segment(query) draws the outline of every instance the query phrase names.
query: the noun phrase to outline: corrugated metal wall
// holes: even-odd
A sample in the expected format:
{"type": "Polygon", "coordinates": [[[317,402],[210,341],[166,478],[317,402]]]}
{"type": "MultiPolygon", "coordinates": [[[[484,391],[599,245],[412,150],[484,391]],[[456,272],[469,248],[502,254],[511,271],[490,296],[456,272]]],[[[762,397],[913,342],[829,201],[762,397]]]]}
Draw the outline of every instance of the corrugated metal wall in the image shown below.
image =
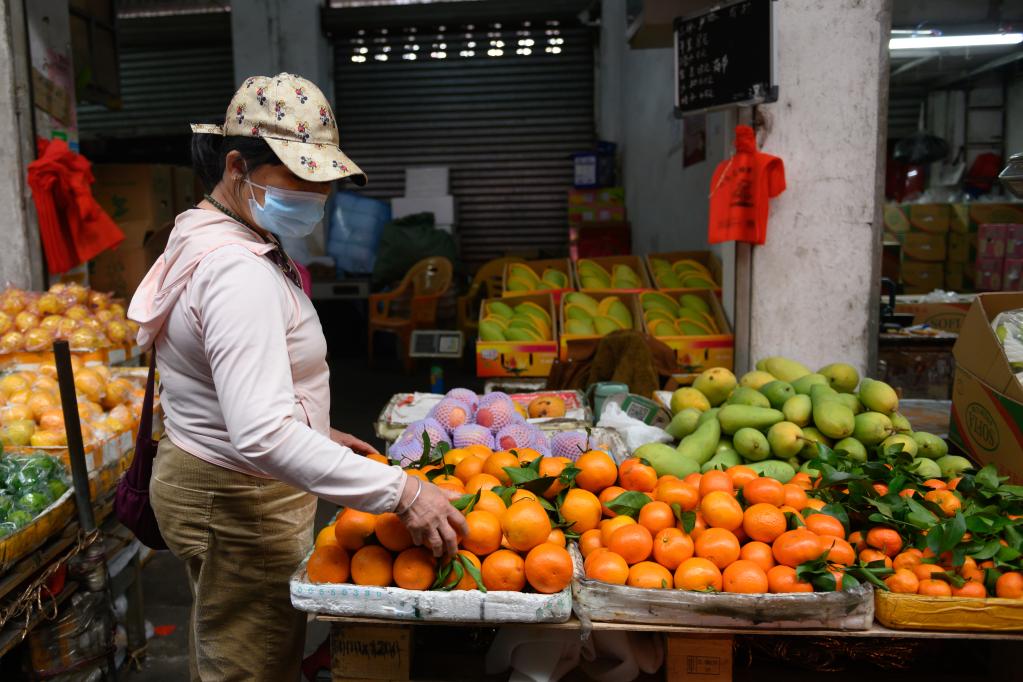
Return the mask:
{"type": "Polygon", "coordinates": [[[81,136],[125,138],[166,135],[189,135],[188,123],[203,120],[222,120],[229,100],[235,91],[230,21],[228,13],[202,14],[123,20],[118,23],[120,71],[123,107],[118,111],[94,105],[79,105],[78,119],[81,136]]]}
{"type": "MultiPolygon", "coordinates": [[[[502,56],[488,57],[481,47],[470,57],[458,57],[470,40],[450,25],[443,44],[410,38],[394,38],[395,50],[387,61],[378,61],[380,46],[374,42],[372,29],[333,36],[335,48],[336,106],[343,148],[368,174],[370,181],[364,193],[381,199],[404,195],[404,168],[411,165],[449,165],[451,192],[456,197],[458,233],[463,261],[475,264],[512,252],[564,253],[567,248],[567,191],[572,185],[571,152],[592,148],[594,140],[593,88],[594,74],[593,47],[589,28],[559,26],[559,53],[544,52],[543,22],[538,22],[536,46],[528,57],[516,54],[516,33],[509,30],[502,56]],[[422,46],[415,61],[400,58],[407,40],[422,46]],[[359,45],[369,45],[366,61],[359,61],[359,45]],[[447,58],[428,58],[442,44],[447,58]]],[[[487,45],[486,34],[480,33],[480,45],[487,45]]],[[[419,36],[430,34],[430,30],[420,29],[419,36]]]]}

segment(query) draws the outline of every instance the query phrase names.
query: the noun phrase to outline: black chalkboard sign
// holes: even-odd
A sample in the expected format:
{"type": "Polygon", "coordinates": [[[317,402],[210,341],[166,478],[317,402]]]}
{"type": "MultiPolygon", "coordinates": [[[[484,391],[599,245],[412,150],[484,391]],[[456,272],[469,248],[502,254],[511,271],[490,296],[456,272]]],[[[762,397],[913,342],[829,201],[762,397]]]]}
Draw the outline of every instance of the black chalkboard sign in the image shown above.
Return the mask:
{"type": "Polygon", "coordinates": [[[774,0],[739,0],[703,13],[675,20],[676,110],[686,114],[737,105],[747,105],[776,101],[777,89],[773,79],[772,8],[774,0]]]}

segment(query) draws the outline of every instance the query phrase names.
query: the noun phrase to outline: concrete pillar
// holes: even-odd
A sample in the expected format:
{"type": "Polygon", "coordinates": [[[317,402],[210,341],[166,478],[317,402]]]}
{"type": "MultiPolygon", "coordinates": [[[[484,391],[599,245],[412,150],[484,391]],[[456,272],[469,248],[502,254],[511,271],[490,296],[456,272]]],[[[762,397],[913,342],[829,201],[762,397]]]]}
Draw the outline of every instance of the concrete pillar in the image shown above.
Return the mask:
{"type": "Polygon", "coordinates": [[[788,190],[772,202],[766,245],[753,249],[750,359],[779,354],[801,360],[815,369],[831,361],[846,361],[863,370],[872,366],[876,352],[876,326],[879,309],[880,235],[883,162],[882,147],[885,132],[891,0],[781,0],[775,4],[776,74],[781,96],[777,103],[763,107],[771,125],[761,148],[784,159],[788,190]]]}
{"type": "Polygon", "coordinates": [[[623,111],[625,104],[625,85],[623,77],[628,46],[626,40],[627,20],[626,3],[620,0],[602,0],[599,43],[599,56],[597,60],[596,87],[596,121],[598,137],[603,140],[614,142],[620,145],[624,143],[623,111]]]}
{"type": "Polygon", "coordinates": [[[302,76],[316,83],[329,99],[333,98],[332,58],[329,45],[322,32],[320,20],[321,0],[231,0],[231,22],[235,80],[238,85],[247,77],[255,75],[272,75],[284,71],[302,76]]]}
{"type": "Polygon", "coordinates": [[[28,51],[22,2],[18,0],[7,0],[0,5],[0,140],[5,141],[0,146],[0,210],[3,216],[0,227],[0,288],[9,283],[24,288],[41,289],[44,284],[40,239],[26,179],[26,166],[34,157],[32,142],[32,111],[28,75],[28,51]]]}

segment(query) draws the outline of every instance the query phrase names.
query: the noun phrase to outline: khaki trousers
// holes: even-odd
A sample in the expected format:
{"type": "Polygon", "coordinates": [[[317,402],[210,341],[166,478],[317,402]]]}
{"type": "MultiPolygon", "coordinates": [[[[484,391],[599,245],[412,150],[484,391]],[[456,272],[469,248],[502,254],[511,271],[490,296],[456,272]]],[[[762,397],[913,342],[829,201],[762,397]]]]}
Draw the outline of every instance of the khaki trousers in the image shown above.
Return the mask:
{"type": "Polygon", "coordinates": [[[252,681],[291,682],[299,679],[307,617],[290,605],[289,578],[311,546],[316,497],[278,481],[254,477],[212,465],[184,451],[165,438],[160,442],[150,486],[151,501],[162,533],[172,553],[185,563],[193,599],[189,633],[191,681],[198,682],[252,681]]]}

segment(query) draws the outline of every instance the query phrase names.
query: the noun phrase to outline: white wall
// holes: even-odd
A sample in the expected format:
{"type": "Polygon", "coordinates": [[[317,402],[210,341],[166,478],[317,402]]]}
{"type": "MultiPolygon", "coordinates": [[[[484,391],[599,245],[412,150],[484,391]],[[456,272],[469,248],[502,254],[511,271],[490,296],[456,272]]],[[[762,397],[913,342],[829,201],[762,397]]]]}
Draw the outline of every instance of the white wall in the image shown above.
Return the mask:
{"type": "Polygon", "coordinates": [[[674,115],[672,49],[627,50],[624,68],[624,136],[623,171],[628,213],[633,230],[633,246],[636,253],[707,248],[708,199],[710,178],[716,165],[724,158],[725,114],[713,114],[707,117],[707,161],[683,169],[683,122],[674,115]]]}

